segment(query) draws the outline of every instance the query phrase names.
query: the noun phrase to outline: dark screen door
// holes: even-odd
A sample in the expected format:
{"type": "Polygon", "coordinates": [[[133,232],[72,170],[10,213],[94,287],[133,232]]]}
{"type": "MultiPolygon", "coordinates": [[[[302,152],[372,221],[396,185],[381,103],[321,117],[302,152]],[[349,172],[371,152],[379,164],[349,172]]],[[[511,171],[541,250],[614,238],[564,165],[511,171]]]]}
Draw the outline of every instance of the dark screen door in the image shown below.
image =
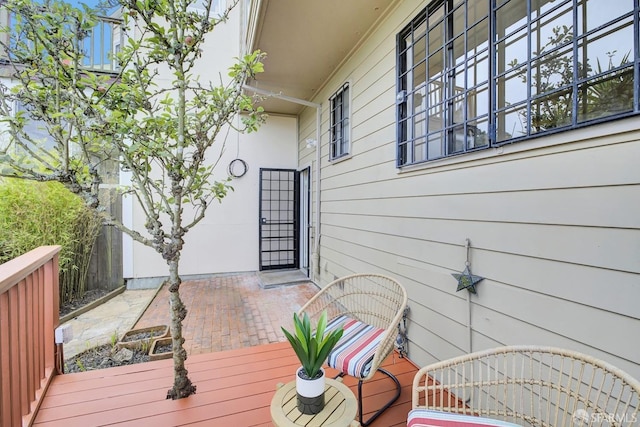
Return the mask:
{"type": "Polygon", "coordinates": [[[298,268],[299,258],[299,206],[298,199],[299,189],[298,174],[297,170],[281,169],[271,169],[261,168],[260,173],[260,221],[259,230],[260,252],[260,270],[298,268]]]}

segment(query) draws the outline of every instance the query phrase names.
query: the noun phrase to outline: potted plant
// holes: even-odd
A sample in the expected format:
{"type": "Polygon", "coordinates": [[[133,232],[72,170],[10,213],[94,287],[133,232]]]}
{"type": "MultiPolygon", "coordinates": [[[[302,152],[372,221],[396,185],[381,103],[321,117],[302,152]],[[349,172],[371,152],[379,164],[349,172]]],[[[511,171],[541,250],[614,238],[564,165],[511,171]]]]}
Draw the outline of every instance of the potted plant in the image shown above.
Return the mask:
{"type": "Polygon", "coordinates": [[[325,374],[322,366],[344,332],[342,325],[326,333],[327,319],[327,312],[323,311],[314,330],[306,312],[302,319],[294,313],[293,318],[295,329],[295,335],[282,328],[285,335],[295,352],[302,365],[296,372],[296,382],[297,404],[298,410],[304,414],[317,414],[324,408],[325,374]]]}

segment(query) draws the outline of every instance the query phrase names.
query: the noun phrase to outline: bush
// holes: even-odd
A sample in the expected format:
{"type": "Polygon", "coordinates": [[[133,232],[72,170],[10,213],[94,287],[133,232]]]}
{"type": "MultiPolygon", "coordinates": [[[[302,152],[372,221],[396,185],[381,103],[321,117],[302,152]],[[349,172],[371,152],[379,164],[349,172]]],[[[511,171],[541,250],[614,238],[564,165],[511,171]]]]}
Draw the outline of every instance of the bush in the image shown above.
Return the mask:
{"type": "Polygon", "coordinates": [[[87,271],[92,249],[100,229],[100,219],[86,207],[81,199],[67,190],[62,184],[55,182],[42,183],[18,179],[1,179],[0,184],[0,264],[43,245],[62,245],[59,257],[60,275],[60,304],[82,297],[86,290],[87,271]]]}

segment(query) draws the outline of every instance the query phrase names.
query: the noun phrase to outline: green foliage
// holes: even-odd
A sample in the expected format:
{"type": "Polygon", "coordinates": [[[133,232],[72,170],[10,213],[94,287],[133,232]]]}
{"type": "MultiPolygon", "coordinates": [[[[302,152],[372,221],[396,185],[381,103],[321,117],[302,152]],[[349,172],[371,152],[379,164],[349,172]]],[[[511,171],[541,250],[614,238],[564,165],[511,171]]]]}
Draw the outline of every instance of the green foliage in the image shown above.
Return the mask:
{"type": "Polygon", "coordinates": [[[333,349],[343,334],[343,329],[342,325],[326,334],[325,331],[327,324],[327,312],[323,311],[315,328],[312,327],[308,314],[304,313],[303,320],[294,313],[293,318],[295,329],[295,335],[283,328],[281,328],[296,354],[299,359],[306,374],[310,378],[316,378],[320,369],[325,362],[329,354],[333,349]]]}
{"type": "Polygon", "coordinates": [[[0,263],[5,262],[40,246],[47,245],[62,245],[59,261],[60,271],[60,294],[62,303],[80,296],[85,292],[86,272],[92,249],[99,230],[100,221],[84,204],[80,198],[69,192],[62,184],[53,182],[41,183],[25,180],[4,178],[0,182],[0,263]]]}
{"type": "Polygon", "coordinates": [[[195,65],[203,55],[203,41],[214,28],[228,19],[231,10],[240,0],[229,0],[227,9],[220,17],[211,13],[212,0],[118,0],[124,19],[123,27],[116,30],[124,35],[120,51],[113,60],[120,64],[115,75],[98,74],[84,67],[85,43],[99,19],[95,11],[85,7],[79,9],[59,0],[7,0],[2,7],[17,18],[12,27],[0,30],[0,48],[7,52],[7,64],[16,84],[11,89],[0,84],[0,122],[7,141],[0,175],[61,182],[101,216],[106,224],[113,225],[136,241],[153,248],[168,264],[174,347],[181,346],[174,360],[174,387],[168,394],[172,399],[186,397],[195,392],[184,366],[186,352],[182,347],[181,326],[187,312],[179,296],[179,262],[185,234],[204,218],[207,207],[224,198],[230,188],[229,179],[217,179],[213,173],[223,151],[226,130],[230,128],[240,132],[253,132],[265,118],[262,109],[253,105],[253,99],[243,92],[242,84],[263,70],[264,53],[254,52],[237,59],[226,76],[194,76],[195,65]],[[111,160],[119,162],[119,169],[129,173],[131,183],[120,192],[132,195],[146,217],[145,230],[131,229],[100,208],[100,183],[107,182],[102,165],[111,160]],[[53,149],[29,134],[24,127],[32,120],[38,120],[53,139],[53,149]],[[25,106],[30,114],[12,114],[16,101],[25,106]],[[214,156],[211,149],[216,143],[219,148],[214,156]],[[241,126],[234,119],[241,115],[241,126]],[[191,10],[197,2],[198,11],[191,10]]]}
{"type": "Polygon", "coordinates": [[[110,337],[110,341],[112,349],[115,349],[116,345],[118,341],[118,331],[116,330],[114,330],[110,337]]]}
{"type": "MultiPolygon", "coordinates": [[[[539,51],[532,52],[533,56],[543,58],[533,63],[531,71],[531,81],[532,93],[541,96],[532,102],[529,120],[525,111],[520,113],[531,132],[538,132],[569,125],[573,122],[574,100],[574,59],[571,54],[574,35],[572,27],[564,25],[552,28],[553,34],[539,51]]],[[[577,79],[584,79],[592,75],[598,76],[580,84],[576,95],[578,116],[576,120],[581,122],[633,109],[634,76],[630,53],[624,54],[617,66],[613,61],[617,50],[606,52],[608,59],[608,66],[605,70],[597,57],[595,71],[587,58],[583,62],[577,61],[577,79]]],[[[526,67],[522,67],[518,74],[523,83],[528,84],[526,67]]],[[[507,64],[512,68],[519,65],[516,59],[507,64]]]]}

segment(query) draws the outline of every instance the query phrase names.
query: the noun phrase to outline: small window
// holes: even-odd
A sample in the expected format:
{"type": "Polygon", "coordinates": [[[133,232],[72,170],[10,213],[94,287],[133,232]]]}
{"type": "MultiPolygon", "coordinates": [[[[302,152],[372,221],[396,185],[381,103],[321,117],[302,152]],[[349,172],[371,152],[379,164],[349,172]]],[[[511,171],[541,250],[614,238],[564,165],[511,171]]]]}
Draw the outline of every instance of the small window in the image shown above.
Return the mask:
{"type": "Polygon", "coordinates": [[[345,84],[342,88],[337,91],[330,99],[330,160],[341,158],[349,154],[350,146],[350,135],[349,122],[350,110],[349,85],[345,84]]]}
{"type": "MultiPolygon", "coordinates": [[[[225,11],[226,7],[226,0],[212,0],[211,4],[210,13],[210,17],[219,17],[223,15],[225,11]]],[[[202,0],[198,0],[189,5],[188,9],[192,11],[200,12],[205,11],[205,2],[202,0]]]]}

